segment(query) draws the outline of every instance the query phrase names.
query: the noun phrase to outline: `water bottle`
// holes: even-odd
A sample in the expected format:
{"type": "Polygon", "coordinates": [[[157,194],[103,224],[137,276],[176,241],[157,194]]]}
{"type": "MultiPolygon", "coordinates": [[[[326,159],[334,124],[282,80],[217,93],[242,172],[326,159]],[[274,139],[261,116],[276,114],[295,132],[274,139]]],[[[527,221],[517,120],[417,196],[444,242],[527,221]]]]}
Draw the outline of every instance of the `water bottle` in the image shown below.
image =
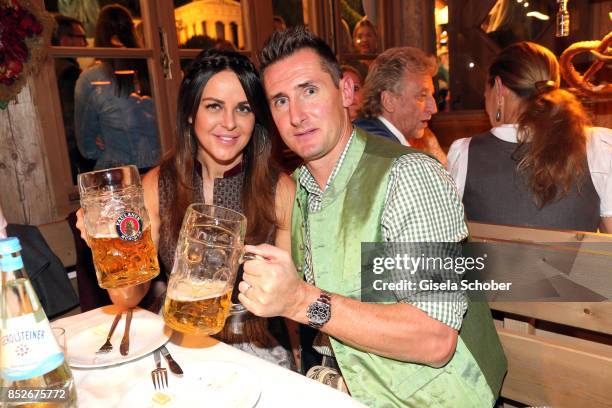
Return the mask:
{"type": "Polygon", "coordinates": [[[76,393],[72,375],[64,355],[51,330],[48,320],[26,273],[20,253],[21,247],[18,238],[0,239],[0,406],[5,407],[35,406],[39,407],[76,407],[76,393]]]}

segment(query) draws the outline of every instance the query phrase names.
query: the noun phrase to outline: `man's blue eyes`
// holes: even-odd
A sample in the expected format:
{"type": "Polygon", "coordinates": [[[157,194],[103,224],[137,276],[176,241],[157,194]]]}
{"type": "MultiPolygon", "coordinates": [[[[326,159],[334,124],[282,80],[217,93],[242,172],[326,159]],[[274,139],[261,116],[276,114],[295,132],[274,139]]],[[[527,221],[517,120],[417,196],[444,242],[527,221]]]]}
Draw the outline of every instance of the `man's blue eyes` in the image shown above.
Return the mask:
{"type": "Polygon", "coordinates": [[[281,98],[274,101],[274,105],[277,107],[280,107],[286,104],[287,101],[286,98],[281,98]]]}
{"type": "MultiPolygon", "coordinates": [[[[273,106],[279,108],[285,106],[288,102],[288,98],[286,97],[281,97],[273,100],[273,106]]],[[[305,96],[311,96],[317,94],[318,89],[315,87],[305,87],[303,91],[305,96]]]]}

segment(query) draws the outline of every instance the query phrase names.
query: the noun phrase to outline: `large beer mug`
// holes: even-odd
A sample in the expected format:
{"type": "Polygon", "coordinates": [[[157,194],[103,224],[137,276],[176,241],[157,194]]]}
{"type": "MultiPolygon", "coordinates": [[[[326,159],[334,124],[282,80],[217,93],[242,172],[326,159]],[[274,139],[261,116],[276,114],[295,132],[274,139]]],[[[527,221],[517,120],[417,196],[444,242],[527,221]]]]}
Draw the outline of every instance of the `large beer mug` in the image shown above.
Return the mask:
{"type": "Polygon", "coordinates": [[[243,256],[244,240],[246,232],[246,218],[242,214],[223,207],[196,203],[189,206],[185,215],[176,248],[173,268],[169,279],[164,308],[164,320],[169,327],[181,332],[193,334],[216,334],[222,330],[231,307],[231,297],[239,265],[243,256]]]}
{"type": "Polygon", "coordinates": [[[159,274],[159,268],[156,249],[152,241],[150,221],[144,205],[143,191],[136,166],[125,166],[80,174],[78,178],[81,206],[84,211],[84,221],[88,243],[91,248],[98,282],[101,288],[119,288],[148,281],[159,274]]]}

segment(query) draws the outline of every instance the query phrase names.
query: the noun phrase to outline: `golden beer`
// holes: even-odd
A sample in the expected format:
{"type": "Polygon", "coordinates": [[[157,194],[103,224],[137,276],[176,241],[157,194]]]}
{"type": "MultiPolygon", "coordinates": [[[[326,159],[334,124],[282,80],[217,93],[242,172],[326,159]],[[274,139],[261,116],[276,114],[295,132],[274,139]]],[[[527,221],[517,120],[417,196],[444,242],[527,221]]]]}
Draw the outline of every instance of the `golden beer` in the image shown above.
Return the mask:
{"type": "Polygon", "coordinates": [[[118,237],[106,238],[89,238],[89,244],[93,254],[93,259],[99,284],[103,288],[117,288],[142,283],[154,278],[159,274],[159,267],[156,249],[151,237],[151,229],[146,228],[139,239],[134,241],[124,240],[118,237]]]}
{"type": "Polygon", "coordinates": [[[227,282],[218,280],[198,284],[180,285],[181,288],[169,288],[165,301],[164,310],[164,320],[168,326],[178,331],[191,334],[216,334],[222,330],[230,310],[232,288],[227,282]]]}

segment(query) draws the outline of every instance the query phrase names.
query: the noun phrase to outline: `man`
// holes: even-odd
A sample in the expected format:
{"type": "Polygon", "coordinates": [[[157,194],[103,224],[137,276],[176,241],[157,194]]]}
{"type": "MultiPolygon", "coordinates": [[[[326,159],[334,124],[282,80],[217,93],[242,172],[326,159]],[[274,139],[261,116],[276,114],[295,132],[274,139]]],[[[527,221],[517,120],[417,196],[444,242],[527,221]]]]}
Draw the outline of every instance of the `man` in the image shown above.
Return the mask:
{"type": "Polygon", "coordinates": [[[270,245],[247,246],[246,250],[264,258],[245,262],[243,281],[239,285],[239,301],[258,316],[283,316],[318,329],[326,341],[352,396],[369,406],[493,406],[506,368],[505,361],[488,309],[471,305],[465,320],[467,338],[458,335],[467,303],[465,297],[449,299],[445,303],[422,302],[381,304],[360,302],[360,248],[362,242],[400,241],[458,242],[468,236],[461,205],[451,179],[439,163],[425,155],[372,136],[352,126],[347,111],[354,95],[351,78],[343,78],[334,54],[322,40],[300,27],[273,34],[260,55],[262,77],[274,120],[286,145],[305,161],[305,165],[296,170],[297,191],[292,216],[292,255],[270,245]]]}
{"type": "Polygon", "coordinates": [[[441,163],[446,164],[446,157],[433,133],[428,130],[428,122],[437,111],[434,95],[434,85],[432,79],[438,70],[435,58],[427,56],[423,51],[412,47],[395,47],[387,50],[378,56],[371,65],[364,86],[364,101],[361,113],[362,118],[356,120],[354,124],[371,133],[424,151],[436,157],[441,163]]]}

